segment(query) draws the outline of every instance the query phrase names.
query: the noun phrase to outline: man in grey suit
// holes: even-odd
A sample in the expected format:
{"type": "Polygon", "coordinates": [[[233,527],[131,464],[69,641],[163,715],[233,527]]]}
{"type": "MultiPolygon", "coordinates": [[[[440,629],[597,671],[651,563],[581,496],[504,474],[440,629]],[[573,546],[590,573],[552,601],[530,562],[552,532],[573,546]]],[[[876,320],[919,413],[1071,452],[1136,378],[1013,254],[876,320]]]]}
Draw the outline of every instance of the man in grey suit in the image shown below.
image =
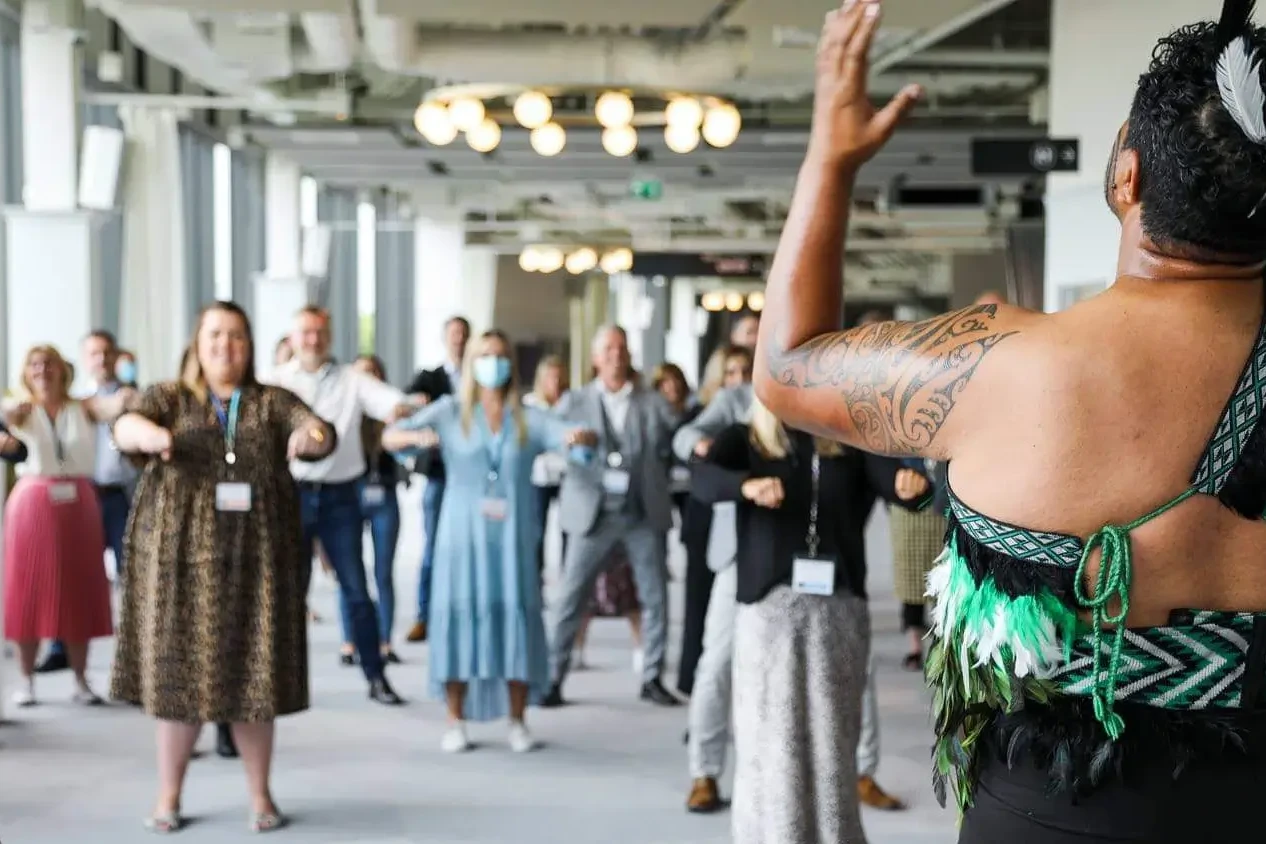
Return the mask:
{"type": "Polygon", "coordinates": [[[614,545],[623,541],[632,566],[642,607],[645,654],[641,698],[665,707],[681,704],[663,685],[661,679],[666,650],[667,608],[665,537],[672,524],[669,468],[670,440],[675,420],[667,403],[655,392],[645,391],[633,383],[626,333],[616,326],[599,329],[591,351],[598,378],[568,396],[558,411],[567,420],[597,433],[599,442],[587,464],[570,466],[560,488],[560,528],[570,536],[552,641],[553,686],[544,706],[563,705],[562,688],[583,610],[614,545]]]}
{"type": "Polygon", "coordinates": [[[718,392],[695,420],[679,429],[673,437],[673,450],[678,459],[687,463],[694,457],[705,458],[715,437],[731,425],[746,423],[749,419],[753,397],[753,390],[750,383],[744,383],[718,392]]]}

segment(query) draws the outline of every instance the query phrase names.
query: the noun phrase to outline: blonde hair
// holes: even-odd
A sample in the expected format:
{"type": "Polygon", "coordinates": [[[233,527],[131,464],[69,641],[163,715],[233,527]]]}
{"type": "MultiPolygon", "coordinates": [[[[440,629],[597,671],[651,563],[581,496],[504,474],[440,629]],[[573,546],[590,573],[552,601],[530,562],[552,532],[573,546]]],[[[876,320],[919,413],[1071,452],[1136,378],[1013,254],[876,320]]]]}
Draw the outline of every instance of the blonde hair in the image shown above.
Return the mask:
{"type": "Polygon", "coordinates": [[[535,369],[533,385],[533,392],[538,398],[542,397],[542,390],[545,373],[551,368],[556,369],[560,372],[560,395],[568,390],[568,372],[561,355],[551,354],[542,358],[535,369]]]}
{"type": "Polygon", "coordinates": [[[238,317],[242,322],[247,342],[246,361],[240,382],[240,386],[253,386],[257,384],[254,363],[254,343],[251,323],[245,311],[234,302],[218,301],[203,307],[199,312],[195,321],[191,338],[182,359],[180,382],[187,389],[203,404],[208,400],[208,391],[206,379],[197,352],[198,336],[207,316],[216,311],[232,314],[238,317]]]}
{"type": "Polygon", "coordinates": [[[749,371],[753,365],[753,358],[750,350],[730,344],[723,344],[716,349],[707,361],[698,394],[700,402],[706,406],[724,386],[726,364],[732,358],[741,357],[746,361],[749,371]]]}
{"type": "Polygon", "coordinates": [[[658,365],[654,368],[651,379],[653,389],[658,390],[663,382],[667,380],[675,380],[682,386],[684,395],[688,396],[690,390],[689,384],[682,369],[674,363],[666,362],[658,365]]]}
{"type": "MultiPolygon", "coordinates": [[[[754,398],[751,407],[749,423],[749,435],[752,446],[766,459],[783,459],[787,457],[791,446],[790,438],[783,423],[761,402],[754,398]]],[[[837,457],[844,454],[844,447],[839,442],[814,437],[815,452],[821,457],[837,457]]]]}
{"type": "Polygon", "coordinates": [[[70,390],[74,377],[74,367],[62,356],[57,348],[50,344],[40,344],[29,348],[24,357],[21,370],[21,384],[28,397],[33,397],[34,391],[29,378],[28,372],[32,359],[38,355],[43,355],[59,368],[62,376],[60,394],[56,398],[62,402],[71,402],[70,390]]]}
{"type": "Polygon", "coordinates": [[[460,393],[460,406],[463,431],[469,438],[473,423],[474,408],[477,400],[479,386],[475,381],[473,368],[475,360],[483,354],[482,347],[485,340],[496,339],[503,343],[511,366],[511,375],[509,381],[500,390],[506,404],[510,409],[516,431],[517,441],[521,445],[527,441],[527,431],[525,417],[519,399],[519,377],[510,340],[504,332],[498,329],[492,329],[481,334],[476,341],[468,345],[463,363],[460,393]]]}

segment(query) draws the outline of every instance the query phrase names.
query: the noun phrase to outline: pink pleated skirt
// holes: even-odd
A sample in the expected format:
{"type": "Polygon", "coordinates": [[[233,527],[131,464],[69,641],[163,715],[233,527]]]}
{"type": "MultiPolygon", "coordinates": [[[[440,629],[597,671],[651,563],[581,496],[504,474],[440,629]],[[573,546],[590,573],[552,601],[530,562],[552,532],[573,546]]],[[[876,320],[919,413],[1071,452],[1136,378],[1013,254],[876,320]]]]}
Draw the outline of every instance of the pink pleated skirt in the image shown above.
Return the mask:
{"type": "Polygon", "coordinates": [[[4,637],[10,640],[60,639],[71,643],[112,636],[110,593],[103,560],[104,544],[102,517],[94,485],[86,478],[25,477],[18,481],[5,507],[4,534],[4,637]]]}

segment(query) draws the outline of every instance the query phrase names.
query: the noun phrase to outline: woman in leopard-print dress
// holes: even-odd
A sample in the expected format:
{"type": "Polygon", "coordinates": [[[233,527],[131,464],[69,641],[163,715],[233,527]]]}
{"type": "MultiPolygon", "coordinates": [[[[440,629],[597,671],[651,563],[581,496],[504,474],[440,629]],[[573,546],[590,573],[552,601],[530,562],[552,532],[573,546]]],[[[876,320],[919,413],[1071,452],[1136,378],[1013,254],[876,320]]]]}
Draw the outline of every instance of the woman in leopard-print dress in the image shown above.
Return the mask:
{"type": "Polygon", "coordinates": [[[181,827],[180,802],[184,773],[202,723],[231,722],[246,768],[252,796],[252,826],[260,832],[284,823],[271,799],[268,782],[275,718],[308,708],[308,681],[305,615],[306,553],[301,551],[300,511],[287,457],[311,460],[327,456],[336,444],[333,429],[290,392],[255,382],[249,323],[238,306],[219,302],[202,312],[181,380],[150,387],[114,427],[118,448],[128,454],[149,455],[136,492],[124,549],[129,560],[112,682],[113,697],[140,705],[158,721],[160,792],[156,811],[148,823],[155,831],[170,832],[181,827]]]}

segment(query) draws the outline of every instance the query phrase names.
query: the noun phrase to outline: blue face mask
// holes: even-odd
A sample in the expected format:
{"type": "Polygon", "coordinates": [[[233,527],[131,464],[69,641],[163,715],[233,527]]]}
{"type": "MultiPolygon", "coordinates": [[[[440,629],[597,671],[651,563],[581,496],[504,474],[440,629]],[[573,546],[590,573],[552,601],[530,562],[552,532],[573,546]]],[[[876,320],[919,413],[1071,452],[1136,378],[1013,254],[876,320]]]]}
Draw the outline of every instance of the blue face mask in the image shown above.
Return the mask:
{"type": "Polygon", "coordinates": [[[485,355],[477,358],[474,362],[473,373],[475,380],[480,386],[490,389],[498,389],[504,387],[510,381],[511,373],[511,362],[508,358],[497,356],[485,355]]]}
{"type": "Polygon", "coordinates": [[[137,369],[135,362],[128,360],[122,360],[117,362],[115,369],[115,375],[118,381],[123,384],[128,385],[136,383],[137,369]]]}

